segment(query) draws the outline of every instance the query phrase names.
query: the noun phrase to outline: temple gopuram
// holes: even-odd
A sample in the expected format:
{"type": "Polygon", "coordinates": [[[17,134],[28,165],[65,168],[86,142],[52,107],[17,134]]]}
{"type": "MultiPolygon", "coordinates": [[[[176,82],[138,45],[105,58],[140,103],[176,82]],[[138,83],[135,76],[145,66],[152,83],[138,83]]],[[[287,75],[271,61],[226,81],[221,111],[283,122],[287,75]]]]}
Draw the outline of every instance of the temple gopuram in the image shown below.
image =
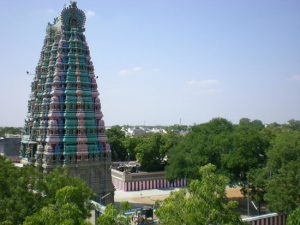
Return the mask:
{"type": "Polygon", "coordinates": [[[113,202],[114,194],[111,175],[111,151],[107,140],[95,74],[84,32],[84,27],[86,18],[84,12],[77,8],[76,2],[71,2],[69,6],[66,6],[52,24],[47,24],[46,35],[38,64],[35,71],[34,79],[31,85],[31,94],[28,103],[28,112],[25,123],[21,144],[21,153],[23,165],[32,164],[42,167],[45,173],[58,166],[68,168],[72,176],[77,176],[85,180],[92,189],[98,196],[102,203],[108,203],[113,202]]]}

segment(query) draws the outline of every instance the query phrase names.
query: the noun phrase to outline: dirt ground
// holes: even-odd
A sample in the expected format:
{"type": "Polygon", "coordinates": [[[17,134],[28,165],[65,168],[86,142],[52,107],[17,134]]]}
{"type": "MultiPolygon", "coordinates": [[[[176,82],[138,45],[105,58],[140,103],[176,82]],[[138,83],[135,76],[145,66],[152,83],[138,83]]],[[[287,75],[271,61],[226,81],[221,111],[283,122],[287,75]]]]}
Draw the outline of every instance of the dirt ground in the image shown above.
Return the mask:
{"type": "MultiPolygon", "coordinates": [[[[118,190],[115,193],[115,200],[116,202],[127,201],[132,204],[147,205],[154,205],[156,200],[163,200],[167,198],[170,194],[172,191],[176,191],[180,189],[177,188],[175,189],[166,189],[164,190],[160,189],[146,190],[140,191],[126,192],[118,190]]],[[[234,200],[243,199],[243,196],[240,191],[240,188],[227,188],[226,191],[226,195],[230,200],[234,200]]]]}
{"type": "Polygon", "coordinates": [[[227,188],[226,191],[226,195],[228,199],[232,199],[243,198],[243,196],[241,192],[241,188],[227,188]]]}
{"type": "Polygon", "coordinates": [[[159,200],[163,200],[169,196],[172,191],[176,191],[180,189],[174,188],[176,189],[157,189],[138,191],[126,192],[118,190],[115,193],[115,202],[127,201],[132,204],[135,205],[154,205],[155,201],[159,200]]]}
{"type": "MultiPolygon", "coordinates": [[[[169,196],[172,191],[179,191],[179,187],[174,189],[157,189],[140,191],[126,192],[118,190],[115,193],[115,201],[116,205],[120,205],[118,204],[123,201],[128,201],[134,209],[135,208],[140,208],[144,206],[153,206],[157,200],[163,200],[165,199],[169,196]]],[[[238,202],[238,208],[235,210],[241,215],[247,215],[248,211],[247,210],[247,198],[244,197],[241,192],[241,188],[237,187],[238,188],[231,188],[227,187],[226,190],[226,195],[229,200],[233,200],[238,202]]],[[[253,215],[257,215],[257,211],[250,205],[250,215],[255,216],[253,215]]]]}

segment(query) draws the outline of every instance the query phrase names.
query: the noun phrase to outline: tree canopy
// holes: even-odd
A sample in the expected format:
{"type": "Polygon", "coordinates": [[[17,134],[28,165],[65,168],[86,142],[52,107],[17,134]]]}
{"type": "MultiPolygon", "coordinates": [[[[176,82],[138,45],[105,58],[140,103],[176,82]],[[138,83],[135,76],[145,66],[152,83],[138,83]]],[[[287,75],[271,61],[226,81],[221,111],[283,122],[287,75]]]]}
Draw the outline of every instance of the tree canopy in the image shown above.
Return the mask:
{"type": "Polygon", "coordinates": [[[235,125],[224,119],[220,118],[216,118],[206,123],[198,125],[192,126],[189,133],[180,140],[173,148],[168,151],[168,165],[166,169],[168,179],[172,180],[180,177],[184,177],[188,179],[196,179],[200,177],[196,169],[208,163],[215,164],[218,172],[227,175],[230,179],[230,184],[235,185],[241,185],[244,193],[249,193],[250,197],[258,204],[259,212],[262,204],[266,204],[267,208],[272,211],[288,213],[295,209],[300,203],[299,191],[300,189],[299,174],[300,156],[300,142],[299,121],[291,120],[286,124],[278,124],[274,123],[266,126],[261,121],[244,118],[240,120],[239,124],[235,125]]]}
{"type": "Polygon", "coordinates": [[[5,134],[10,134],[17,135],[21,134],[21,132],[22,128],[20,127],[0,127],[0,137],[5,136],[5,134]]]}
{"type": "Polygon", "coordinates": [[[199,179],[191,182],[188,188],[188,191],[182,190],[176,192],[172,192],[170,196],[166,200],[161,203],[161,207],[157,209],[156,214],[159,218],[161,225],[180,225],[184,224],[189,225],[203,225],[212,224],[235,225],[242,224],[240,217],[234,210],[238,203],[231,201],[227,201],[225,194],[225,188],[229,181],[228,177],[216,173],[216,166],[209,164],[200,168],[199,173],[199,179]]]}
{"type": "Polygon", "coordinates": [[[240,125],[236,126],[232,133],[230,134],[232,143],[232,148],[221,156],[222,160],[221,164],[225,170],[229,173],[231,177],[233,182],[239,182],[243,187],[247,181],[247,174],[251,169],[256,168],[260,168],[264,166],[266,162],[266,151],[269,146],[269,139],[264,134],[263,130],[264,126],[262,125],[261,121],[255,120],[251,122],[244,119],[240,121],[240,125]]]}
{"type": "Polygon", "coordinates": [[[300,161],[291,161],[279,169],[278,173],[274,174],[268,179],[266,188],[265,199],[270,209],[277,212],[288,213],[292,211],[300,205],[300,161]]]}
{"type": "Polygon", "coordinates": [[[89,215],[92,207],[89,200],[93,197],[93,193],[83,181],[78,178],[68,176],[67,170],[57,168],[49,173],[44,173],[38,168],[27,166],[20,168],[14,166],[7,158],[0,156],[0,224],[36,224],[40,225],[53,224],[85,224],[84,221],[89,215]]]}
{"type": "Polygon", "coordinates": [[[136,136],[126,136],[125,133],[120,126],[112,126],[107,132],[109,142],[111,146],[112,154],[112,160],[115,161],[138,160],[141,165],[141,169],[148,172],[153,171],[158,171],[164,169],[164,159],[167,155],[170,149],[174,147],[179,141],[180,135],[173,131],[173,129],[169,129],[168,134],[154,133],[147,133],[142,135],[136,136]]]}
{"type": "Polygon", "coordinates": [[[288,215],[287,224],[288,225],[300,225],[300,207],[299,207],[293,211],[288,215]]]}
{"type": "MultiPolygon", "coordinates": [[[[120,126],[113,127],[107,131],[109,140],[112,150],[112,156],[114,161],[137,160],[141,163],[142,170],[149,171],[166,170],[167,179],[172,180],[185,177],[192,183],[187,192],[183,191],[172,194],[161,209],[175,209],[185,213],[190,204],[198,204],[202,198],[198,202],[191,197],[197,196],[198,191],[193,192],[193,184],[196,191],[201,184],[204,188],[204,178],[203,171],[199,173],[198,169],[210,163],[215,165],[212,170],[217,177],[212,177],[219,184],[238,185],[242,186],[244,193],[248,193],[251,199],[257,203],[260,211],[262,203],[270,211],[290,214],[293,219],[298,212],[297,208],[300,204],[300,121],[291,120],[284,124],[273,123],[265,126],[261,121],[242,118],[237,125],[223,118],[215,118],[208,122],[190,127],[184,126],[172,126],[166,129],[167,133],[148,133],[138,136],[127,136],[120,126]],[[187,204],[182,208],[177,208],[177,203],[182,205],[187,204]],[[171,206],[168,201],[176,205],[171,206]],[[187,203],[187,199],[192,203],[187,203]]],[[[0,155],[0,224],[21,224],[26,220],[26,224],[52,224],[46,220],[50,215],[62,224],[82,224],[89,213],[90,207],[87,200],[92,197],[92,193],[85,183],[76,178],[69,178],[67,171],[56,169],[47,174],[41,173],[38,169],[31,167],[17,168],[8,160],[0,155]],[[77,217],[71,213],[76,212],[77,217]]],[[[226,210],[226,203],[223,202],[216,211],[226,210]]],[[[108,208],[108,213],[113,216],[115,212],[113,208],[108,208]]],[[[202,215],[206,213],[205,209],[201,211],[202,215]]],[[[161,217],[168,223],[169,219],[161,217]]],[[[174,222],[177,215],[173,215],[174,222]]]]}
{"type": "Polygon", "coordinates": [[[106,207],[105,212],[97,219],[98,224],[103,225],[130,225],[130,218],[126,216],[123,215],[125,211],[129,210],[130,208],[130,206],[128,202],[121,202],[120,207],[120,209],[118,209],[112,204],[108,204],[106,207]]]}
{"type": "Polygon", "coordinates": [[[189,179],[193,179],[198,177],[199,173],[197,168],[206,165],[207,163],[211,163],[217,166],[218,169],[221,168],[221,154],[227,152],[231,149],[231,143],[229,135],[233,129],[233,124],[226,120],[221,118],[217,118],[212,120],[208,123],[193,126],[188,134],[182,138],[182,140],[173,148],[169,151],[168,158],[168,165],[166,170],[168,178],[172,180],[181,177],[185,177],[189,179]]]}
{"type": "Polygon", "coordinates": [[[128,159],[127,157],[127,153],[126,149],[124,145],[125,137],[125,133],[120,126],[114,126],[107,130],[108,144],[109,142],[110,146],[112,151],[112,160],[115,161],[124,161],[128,159]]]}
{"type": "Polygon", "coordinates": [[[268,176],[265,182],[265,192],[264,199],[267,203],[269,209],[278,212],[289,213],[300,205],[300,136],[300,132],[296,129],[287,125],[278,130],[275,134],[271,142],[271,145],[267,152],[268,160],[264,170],[265,170],[268,176]]]}

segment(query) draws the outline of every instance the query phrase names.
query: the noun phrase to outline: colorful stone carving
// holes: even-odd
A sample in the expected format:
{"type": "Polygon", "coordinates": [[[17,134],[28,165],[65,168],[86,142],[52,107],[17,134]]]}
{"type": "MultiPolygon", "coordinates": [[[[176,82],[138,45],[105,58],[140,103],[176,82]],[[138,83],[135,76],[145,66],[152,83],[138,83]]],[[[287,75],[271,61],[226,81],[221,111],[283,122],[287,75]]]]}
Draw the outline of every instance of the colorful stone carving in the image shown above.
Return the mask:
{"type": "MultiPolygon", "coordinates": [[[[60,16],[54,20],[53,24],[47,24],[46,35],[34,79],[31,85],[31,94],[28,103],[28,113],[25,123],[21,149],[22,163],[27,164],[33,164],[42,166],[46,172],[56,166],[67,166],[73,175],[81,177],[87,181],[99,196],[109,193],[113,193],[110,170],[111,159],[110,148],[107,141],[98,90],[93,65],[91,61],[90,52],[84,34],[85,15],[83,11],[77,8],[76,2],[72,2],[69,6],[63,9],[60,16]]],[[[111,202],[113,198],[107,198],[107,202],[111,202]]]]}

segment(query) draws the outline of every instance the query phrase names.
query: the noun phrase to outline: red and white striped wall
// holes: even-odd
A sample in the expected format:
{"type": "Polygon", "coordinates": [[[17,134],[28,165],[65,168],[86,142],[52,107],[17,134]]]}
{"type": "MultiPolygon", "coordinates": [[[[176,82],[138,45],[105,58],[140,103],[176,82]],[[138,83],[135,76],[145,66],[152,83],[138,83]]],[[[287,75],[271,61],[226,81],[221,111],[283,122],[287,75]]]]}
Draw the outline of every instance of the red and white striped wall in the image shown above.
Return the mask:
{"type": "Polygon", "coordinates": [[[142,180],[134,181],[123,181],[119,179],[112,177],[112,180],[115,187],[117,189],[125,191],[138,191],[142,190],[159,189],[173,188],[180,187],[184,187],[188,184],[187,183],[185,179],[178,179],[172,182],[168,181],[165,179],[142,180]]]}
{"type": "Polygon", "coordinates": [[[243,219],[243,221],[250,225],[286,225],[286,221],[287,217],[286,215],[279,215],[276,213],[273,213],[269,214],[258,216],[253,217],[249,218],[243,219]]]}

